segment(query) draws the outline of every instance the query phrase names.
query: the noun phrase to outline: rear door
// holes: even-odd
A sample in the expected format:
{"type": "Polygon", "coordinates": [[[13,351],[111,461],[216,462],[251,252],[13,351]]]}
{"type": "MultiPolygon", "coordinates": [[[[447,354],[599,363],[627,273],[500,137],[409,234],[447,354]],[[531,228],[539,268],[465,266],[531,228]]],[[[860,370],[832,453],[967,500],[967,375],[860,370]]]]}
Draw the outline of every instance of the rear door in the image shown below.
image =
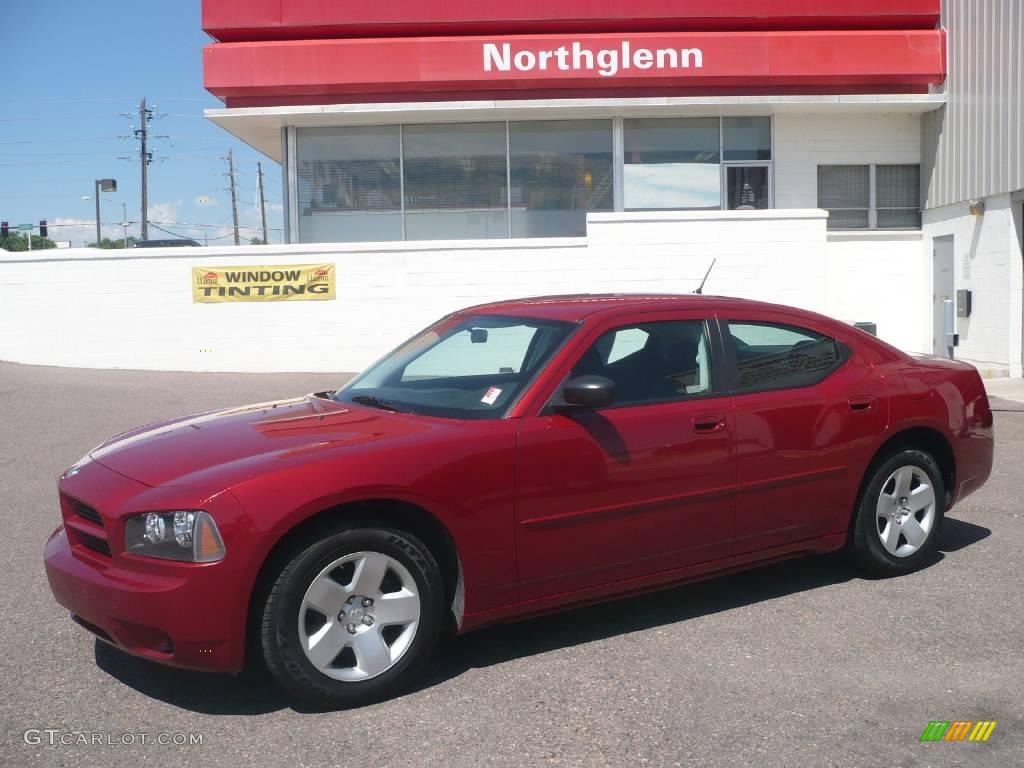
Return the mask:
{"type": "Polygon", "coordinates": [[[619,397],[611,407],[570,413],[545,407],[538,414],[522,418],[518,439],[516,508],[521,602],[602,587],[728,556],[731,546],[736,481],[730,399],[723,394],[715,365],[724,365],[718,339],[706,316],[693,312],[655,313],[594,328],[558,375],[560,381],[587,374],[604,376],[615,381],[619,397]]]}
{"type": "Polygon", "coordinates": [[[723,338],[729,363],[734,411],[739,488],[737,501],[735,554],[767,549],[846,530],[863,470],[889,418],[882,378],[864,354],[829,333],[830,328],[818,327],[798,315],[732,312],[722,323],[723,338]]]}

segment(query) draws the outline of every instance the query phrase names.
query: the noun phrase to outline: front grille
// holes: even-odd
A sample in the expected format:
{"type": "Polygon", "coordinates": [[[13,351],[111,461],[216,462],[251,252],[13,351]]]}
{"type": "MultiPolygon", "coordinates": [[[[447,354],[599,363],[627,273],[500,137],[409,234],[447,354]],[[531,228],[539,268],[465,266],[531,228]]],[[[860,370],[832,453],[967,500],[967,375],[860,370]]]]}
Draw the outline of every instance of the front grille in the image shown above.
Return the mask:
{"type": "Polygon", "coordinates": [[[111,549],[108,541],[103,518],[97,509],[77,499],[61,493],[60,498],[63,518],[72,543],[85,547],[105,557],[111,557],[111,549]]]}
{"type": "Polygon", "coordinates": [[[91,507],[76,500],[71,500],[72,507],[77,515],[99,526],[103,527],[103,520],[97,511],[91,507]]]}
{"type": "Polygon", "coordinates": [[[83,545],[88,548],[96,552],[110,558],[111,554],[109,543],[105,539],[89,534],[79,530],[75,532],[83,545]]]}

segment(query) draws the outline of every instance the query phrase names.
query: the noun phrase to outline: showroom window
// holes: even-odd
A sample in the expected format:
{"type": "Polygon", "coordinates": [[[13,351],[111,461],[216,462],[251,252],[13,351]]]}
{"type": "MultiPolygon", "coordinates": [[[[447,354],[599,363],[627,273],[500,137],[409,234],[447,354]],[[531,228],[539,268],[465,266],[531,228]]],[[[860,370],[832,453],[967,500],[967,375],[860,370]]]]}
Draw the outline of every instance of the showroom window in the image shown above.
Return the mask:
{"type": "Polygon", "coordinates": [[[508,220],[506,145],[505,124],[492,122],[404,126],[402,134],[404,173],[405,236],[407,240],[508,238],[508,220]]]}
{"type": "Polygon", "coordinates": [[[729,210],[771,208],[771,117],[715,118],[660,118],[623,120],[623,207],[626,211],[649,210],[716,210],[725,207],[729,210]]]}
{"type": "Polygon", "coordinates": [[[920,165],[824,165],[818,167],[818,206],[829,211],[828,229],[918,229],[921,224],[920,201],[920,165]]]}
{"type": "MultiPolygon", "coordinates": [[[[290,225],[297,242],[347,242],[585,236],[587,213],[608,211],[756,209],[772,207],[772,126],[770,117],[704,117],[696,118],[629,118],[357,126],[289,129],[288,145],[294,153],[287,167],[290,178],[290,225]]],[[[900,195],[902,178],[896,171],[884,178],[888,192],[878,199],[888,207],[880,219],[895,222],[915,213],[900,195]]]]}
{"type": "Polygon", "coordinates": [[[726,209],[733,210],[766,209],[771,207],[771,117],[728,117],[722,119],[722,136],[724,171],[724,193],[726,209]]]}
{"type": "Polygon", "coordinates": [[[626,211],[665,209],[721,209],[721,183],[720,122],[718,118],[686,118],[682,119],[624,119],[623,205],[626,211]]]}
{"type": "Polygon", "coordinates": [[[511,237],[530,237],[582,236],[586,234],[586,212],[591,211],[612,211],[613,205],[612,120],[574,120],[568,121],[509,122],[511,237]]]}
{"type": "Polygon", "coordinates": [[[302,129],[296,149],[296,194],[300,242],[348,242],[402,240],[400,149],[399,126],[358,127],[302,129]]]}

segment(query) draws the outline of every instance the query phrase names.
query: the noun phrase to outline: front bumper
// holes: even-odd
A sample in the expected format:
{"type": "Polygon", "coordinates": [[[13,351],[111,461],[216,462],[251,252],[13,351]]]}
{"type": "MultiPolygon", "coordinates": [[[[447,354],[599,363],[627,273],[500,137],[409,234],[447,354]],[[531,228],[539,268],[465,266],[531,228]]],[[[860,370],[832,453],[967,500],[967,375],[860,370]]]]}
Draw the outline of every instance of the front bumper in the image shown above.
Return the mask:
{"type": "Polygon", "coordinates": [[[62,502],[65,523],[56,529],[44,546],[44,563],[50,586],[56,601],[70,611],[73,619],[105,641],[128,652],[163,664],[194,669],[231,672],[239,671],[244,664],[246,627],[249,598],[258,567],[266,553],[261,549],[265,541],[231,494],[223,493],[197,507],[197,499],[168,498],[168,489],[149,489],[97,465],[61,482],[62,502]],[[123,518],[140,511],[177,508],[205,508],[214,516],[225,542],[227,555],[217,563],[196,564],[154,559],[126,553],[123,548],[123,518]],[[73,512],[75,498],[103,512],[95,525],[73,512]],[[108,546],[97,549],[88,543],[104,536],[108,546]]]}
{"type": "Polygon", "coordinates": [[[244,629],[235,626],[232,607],[220,604],[215,595],[223,590],[234,591],[219,580],[135,572],[100,562],[100,556],[78,551],[70,544],[66,529],[62,526],[53,533],[44,550],[44,559],[49,584],[57,602],[69,610],[76,621],[104,640],[130,653],[169,665],[203,670],[238,671],[244,660],[244,629]]]}

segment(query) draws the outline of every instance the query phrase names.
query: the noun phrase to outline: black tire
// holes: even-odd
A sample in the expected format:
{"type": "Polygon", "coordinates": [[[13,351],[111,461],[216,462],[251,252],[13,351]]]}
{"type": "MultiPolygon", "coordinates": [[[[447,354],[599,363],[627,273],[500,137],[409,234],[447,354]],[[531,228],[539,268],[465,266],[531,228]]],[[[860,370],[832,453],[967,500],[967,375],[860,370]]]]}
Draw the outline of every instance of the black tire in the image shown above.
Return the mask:
{"type": "Polygon", "coordinates": [[[931,455],[918,449],[906,448],[894,451],[881,461],[876,461],[869,470],[867,479],[857,505],[849,545],[849,552],[854,563],[870,574],[884,577],[901,575],[920,569],[932,560],[940,533],[946,505],[946,491],[940,469],[931,455]],[[911,555],[897,556],[886,550],[880,534],[877,507],[883,488],[892,475],[902,467],[914,467],[926,474],[934,493],[934,518],[923,543],[911,555]]]}
{"type": "Polygon", "coordinates": [[[435,647],[443,624],[444,610],[444,590],[439,567],[433,555],[425,545],[409,533],[391,529],[357,527],[338,531],[302,547],[283,568],[270,588],[263,608],[260,635],[263,656],[270,674],[294,698],[317,707],[341,708],[359,706],[391,697],[409,687],[424,670],[435,647]],[[415,581],[420,601],[420,616],[413,639],[401,657],[387,670],[374,677],[357,681],[341,681],[324,674],[312,664],[303,649],[299,635],[299,611],[307,589],[314,579],[336,559],[357,552],[380,553],[396,560],[405,567],[415,581]]]}

